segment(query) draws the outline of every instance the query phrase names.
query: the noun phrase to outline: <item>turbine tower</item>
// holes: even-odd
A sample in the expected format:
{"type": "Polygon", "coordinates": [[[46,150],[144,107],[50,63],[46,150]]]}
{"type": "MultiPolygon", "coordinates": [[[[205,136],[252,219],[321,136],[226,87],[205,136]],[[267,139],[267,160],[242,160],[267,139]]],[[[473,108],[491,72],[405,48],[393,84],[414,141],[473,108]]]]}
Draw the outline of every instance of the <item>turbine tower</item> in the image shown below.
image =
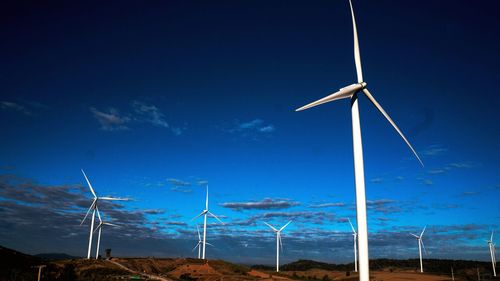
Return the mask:
{"type": "Polygon", "coordinates": [[[300,111],[319,105],[336,100],[349,98],[351,105],[353,144],[355,181],[356,191],[356,202],[357,222],[359,255],[359,276],[361,281],[369,281],[369,262],[368,239],[365,186],[362,142],[358,103],[358,93],[363,93],[370,101],[381,113],[393,127],[407,144],[421,164],[423,164],[416,152],[398,127],[395,123],[367,89],[367,84],[363,80],[358,38],[354,13],[351,1],[349,1],[352,19],[354,43],[354,57],[357,75],[357,83],[347,86],[332,94],[295,110],[300,111]]]}
{"type": "Polygon", "coordinates": [[[224,225],[224,223],[215,215],[209,211],[208,206],[208,201],[209,203],[208,196],[208,186],[207,184],[206,191],[206,206],[204,210],[198,215],[191,220],[194,220],[201,216],[204,216],[203,238],[202,249],[202,259],[205,259],[205,256],[206,244],[208,244],[206,241],[206,237],[207,219],[207,215],[209,215],[218,220],[220,223],[224,225]]]}
{"type": "Polygon", "coordinates": [[[98,231],[98,238],[96,250],[96,259],[98,259],[99,251],[101,236],[102,227],[103,225],[107,225],[115,227],[118,227],[118,225],[110,223],[103,221],[100,215],[100,213],[97,207],[96,208],[96,212],[98,217],[99,223],[94,232],[98,231]]]}
{"type": "Polygon", "coordinates": [[[349,223],[351,227],[353,234],[352,232],[353,237],[354,261],[355,268],[355,272],[358,272],[357,255],[357,233],[354,228],[349,218],[348,219],[349,223]]]}
{"type": "Polygon", "coordinates": [[[123,198],[103,197],[98,197],[93,189],[89,180],[85,173],[82,168],[82,170],[81,170],[84,176],[92,194],[94,198],[85,216],[80,225],[82,225],[88,216],[91,211],[92,211],[92,216],[90,230],[89,239],[88,252],[87,259],[90,259],[92,243],[92,239],[94,231],[95,216],[98,202],[99,200],[120,201],[126,201],[130,200],[127,198],[123,198]]]}
{"type": "Polygon", "coordinates": [[[264,223],[272,229],[276,234],[276,272],[279,272],[279,251],[281,246],[281,250],[283,249],[282,245],[281,232],[283,230],[293,221],[290,220],[289,222],[279,229],[279,230],[269,224],[265,222],[264,223]]]}
{"type": "Polygon", "coordinates": [[[493,238],[494,232],[493,230],[490,239],[490,240],[485,241],[487,242],[489,247],[492,264],[493,274],[495,278],[496,276],[496,258],[495,245],[493,241],[493,238]]]}
{"type": "Polygon", "coordinates": [[[426,225],[419,236],[418,236],[412,233],[409,233],[417,239],[419,248],[420,267],[420,272],[423,273],[423,269],[422,252],[422,247],[427,254],[427,251],[425,250],[425,246],[424,246],[422,238],[424,233],[426,229],[426,225]]]}

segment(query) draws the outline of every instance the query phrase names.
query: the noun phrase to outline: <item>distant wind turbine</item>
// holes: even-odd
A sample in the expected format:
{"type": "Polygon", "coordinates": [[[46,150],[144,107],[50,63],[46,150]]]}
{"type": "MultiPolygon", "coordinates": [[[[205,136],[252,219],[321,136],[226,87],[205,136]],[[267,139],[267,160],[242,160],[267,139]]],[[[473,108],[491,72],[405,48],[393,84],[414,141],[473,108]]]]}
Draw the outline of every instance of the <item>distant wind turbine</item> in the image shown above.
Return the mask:
{"type": "Polygon", "coordinates": [[[381,113],[399,134],[409,147],[420,163],[423,165],[423,163],[409,142],[395,123],[371,94],[366,87],[367,85],[363,78],[355,17],[351,1],[349,1],[353,26],[354,48],[354,57],[357,75],[357,83],[347,86],[332,94],[295,110],[300,111],[329,102],[341,99],[349,98],[351,104],[352,124],[353,142],[354,162],[356,193],[356,202],[359,256],[360,281],[369,281],[369,266],[368,235],[366,209],[366,203],[365,186],[362,142],[358,103],[358,93],[362,92],[381,113]]]}
{"type": "Polygon", "coordinates": [[[353,234],[352,232],[353,237],[354,261],[355,268],[355,272],[358,272],[357,257],[357,234],[349,218],[348,219],[349,223],[351,227],[353,234]]]}
{"type": "MultiPolygon", "coordinates": [[[[201,246],[203,243],[203,239],[202,241],[198,225],[196,226],[197,230],[198,238],[198,242],[196,246],[194,247],[192,251],[194,251],[197,247],[198,249],[198,259],[202,258],[201,257],[201,247],[203,246],[201,246]]],[[[208,245],[213,246],[213,245],[207,242],[205,243],[208,245]]]]}
{"type": "Polygon", "coordinates": [[[423,273],[423,269],[422,252],[422,247],[427,254],[427,251],[425,250],[425,246],[424,246],[422,238],[424,233],[426,229],[426,225],[419,236],[418,236],[412,233],[409,233],[417,239],[419,248],[420,267],[420,272],[423,273]]]}
{"type": "Polygon", "coordinates": [[[280,247],[282,251],[283,249],[281,235],[281,231],[285,229],[292,221],[290,220],[289,222],[279,229],[279,230],[269,224],[265,222],[264,223],[272,229],[276,234],[276,272],[279,272],[279,253],[280,247]]]}
{"type": "Polygon", "coordinates": [[[103,221],[100,215],[100,213],[97,207],[96,208],[96,212],[98,217],[99,223],[94,232],[98,231],[98,238],[96,250],[96,259],[98,259],[101,236],[101,233],[103,225],[106,225],[115,227],[119,227],[118,225],[110,223],[103,221]]]}
{"type": "Polygon", "coordinates": [[[490,240],[487,240],[488,245],[489,247],[492,264],[493,272],[494,277],[496,277],[496,258],[495,245],[493,241],[493,238],[494,232],[493,230],[491,236],[490,240]]]}
{"type": "Polygon", "coordinates": [[[206,245],[207,244],[206,239],[207,219],[207,215],[209,215],[218,220],[220,223],[224,225],[224,223],[215,215],[209,211],[208,206],[208,186],[207,184],[206,191],[206,206],[204,210],[198,215],[191,220],[194,220],[201,216],[204,216],[203,238],[202,249],[202,259],[205,259],[206,245]]]}
{"type": "Polygon", "coordinates": [[[92,243],[92,239],[94,231],[95,216],[97,205],[99,200],[120,201],[126,201],[130,200],[127,198],[123,198],[103,197],[98,197],[93,189],[89,180],[85,173],[82,168],[82,170],[81,170],[84,176],[92,194],[94,198],[85,216],[80,225],[82,225],[88,216],[91,211],[92,211],[92,216],[90,230],[89,239],[88,252],[87,259],[90,259],[92,243]]]}

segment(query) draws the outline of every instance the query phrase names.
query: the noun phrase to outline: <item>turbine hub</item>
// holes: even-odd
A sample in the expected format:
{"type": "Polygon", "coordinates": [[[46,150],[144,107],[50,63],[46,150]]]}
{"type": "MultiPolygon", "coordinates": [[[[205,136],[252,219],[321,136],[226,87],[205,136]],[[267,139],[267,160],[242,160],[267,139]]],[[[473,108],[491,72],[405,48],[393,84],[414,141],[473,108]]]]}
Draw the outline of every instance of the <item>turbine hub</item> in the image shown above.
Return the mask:
{"type": "Polygon", "coordinates": [[[365,89],[367,85],[366,82],[360,82],[359,84],[361,85],[362,89],[365,89]]]}

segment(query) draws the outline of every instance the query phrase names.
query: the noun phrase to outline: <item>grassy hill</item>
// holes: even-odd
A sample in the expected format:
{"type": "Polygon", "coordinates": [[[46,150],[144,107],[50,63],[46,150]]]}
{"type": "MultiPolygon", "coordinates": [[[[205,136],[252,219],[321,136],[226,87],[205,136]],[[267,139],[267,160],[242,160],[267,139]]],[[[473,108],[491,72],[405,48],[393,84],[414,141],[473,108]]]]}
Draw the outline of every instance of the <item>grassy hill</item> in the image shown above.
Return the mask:
{"type": "MultiPolygon", "coordinates": [[[[114,258],[110,260],[81,259],[45,260],[34,256],[28,255],[0,246],[0,281],[6,280],[13,281],[36,280],[37,272],[36,265],[47,265],[43,271],[42,280],[51,280],[55,281],[68,280],[82,281],[95,280],[109,281],[114,280],[192,280],[203,281],[230,280],[357,280],[357,274],[352,272],[353,264],[332,264],[308,260],[300,260],[281,266],[282,271],[278,274],[274,273],[274,267],[266,266],[257,266],[249,267],[230,263],[220,260],[211,260],[205,261],[196,259],[172,258],[114,258]]],[[[500,280],[491,278],[491,264],[486,262],[425,259],[424,264],[425,274],[418,273],[419,262],[417,259],[403,260],[379,259],[369,261],[373,276],[377,280],[449,280],[450,269],[454,267],[456,280],[477,280],[477,269],[481,275],[481,280],[500,280]]]]}

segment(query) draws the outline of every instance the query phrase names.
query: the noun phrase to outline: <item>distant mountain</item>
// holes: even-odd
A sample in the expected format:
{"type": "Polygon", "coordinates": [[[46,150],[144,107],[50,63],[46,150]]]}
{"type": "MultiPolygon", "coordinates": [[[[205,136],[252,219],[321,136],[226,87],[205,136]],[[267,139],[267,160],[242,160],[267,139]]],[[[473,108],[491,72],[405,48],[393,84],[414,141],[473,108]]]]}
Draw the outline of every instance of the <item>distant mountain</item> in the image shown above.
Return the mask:
{"type": "Polygon", "coordinates": [[[34,266],[42,264],[43,261],[39,258],[29,255],[7,248],[0,246],[0,280],[33,280],[35,272],[37,272],[34,266]]]}
{"type": "Polygon", "coordinates": [[[80,257],[73,256],[63,253],[40,253],[33,256],[40,258],[44,260],[62,260],[75,259],[82,258],[80,257]]]}

